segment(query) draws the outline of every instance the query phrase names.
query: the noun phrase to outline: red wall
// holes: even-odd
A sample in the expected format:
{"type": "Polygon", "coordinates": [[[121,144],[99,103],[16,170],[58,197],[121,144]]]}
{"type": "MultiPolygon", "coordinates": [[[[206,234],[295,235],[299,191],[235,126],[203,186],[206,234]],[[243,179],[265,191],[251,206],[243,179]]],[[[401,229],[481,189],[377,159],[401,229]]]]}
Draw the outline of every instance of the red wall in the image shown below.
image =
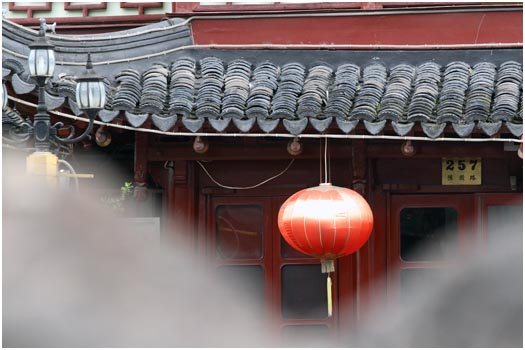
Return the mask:
{"type": "Polygon", "coordinates": [[[256,43],[291,44],[392,44],[398,45],[492,43],[521,43],[523,36],[522,11],[510,12],[477,12],[426,14],[403,14],[367,15],[336,17],[265,18],[247,19],[197,19],[192,22],[195,44],[252,44],[256,43]]]}

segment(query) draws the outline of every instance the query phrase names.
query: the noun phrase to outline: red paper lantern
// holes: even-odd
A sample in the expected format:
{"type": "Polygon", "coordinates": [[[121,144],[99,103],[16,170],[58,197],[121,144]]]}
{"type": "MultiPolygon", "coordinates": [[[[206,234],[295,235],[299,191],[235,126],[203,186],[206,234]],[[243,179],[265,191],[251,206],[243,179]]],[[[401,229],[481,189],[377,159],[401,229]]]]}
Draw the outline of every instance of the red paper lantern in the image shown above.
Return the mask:
{"type": "Polygon", "coordinates": [[[334,186],[328,183],[324,183],[319,186],[302,190],[296,193],[286,200],[280,209],[278,217],[278,224],[281,234],[288,244],[302,253],[316,257],[326,262],[324,268],[334,271],[328,265],[333,265],[333,259],[353,253],[365,244],[369,237],[373,226],[373,216],[370,207],[364,198],[356,192],[350,189],[334,186]]]}
{"type": "MultiPolygon", "coordinates": [[[[278,224],[280,232],[287,243],[300,252],[321,259],[323,273],[329,273],[334,271],[334,260],[338,258],[355,252],[365,244],[371,233],[373,226],[373,215],[370,207],[364,198],[355,191],[345,188],[333,186],[329,183],[323,183],[318,186],[302,190],[288,198],[281,207],[278,216],[278,224]]],[[[331,280],[329,275],[327,281],[329,315],[331,315],[331,280]]]]}

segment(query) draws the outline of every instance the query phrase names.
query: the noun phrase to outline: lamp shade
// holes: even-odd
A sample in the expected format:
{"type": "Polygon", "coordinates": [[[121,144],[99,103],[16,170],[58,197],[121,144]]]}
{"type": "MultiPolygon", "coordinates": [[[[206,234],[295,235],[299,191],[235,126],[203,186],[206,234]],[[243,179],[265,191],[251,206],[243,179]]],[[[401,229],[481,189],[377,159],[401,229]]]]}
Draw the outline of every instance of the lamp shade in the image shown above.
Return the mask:
{"type": "Polygon", "coordinates": [[[105,89],[104,85],[102,81],[78,81],[76,89],[76,100],[78,105],[81,110],[92,109],[103,109],[106,99],[105,93],[105,89]]]}
{"type": "Polygon", "coordinates": [[[54,72],[55,66],[55,60],[54,45],[50,44],[45,37],[45,33],[43,29],[41,29],[39,35],[35,41],[29,45],[30,50],[28,58],[28,62],[30,74],[33,77],[41,77],[45,78],[52,77],[54,72]]]}
{"type": "Polygon", "coordinates": [[[78,77],[76,89],[76,100],[79,107],[82,111],[93,110],[99,110],[103,109],[106,101],[106,96],[105,87],[103,83],[103,78],[97,75],[93,70],[90,54],[89,53],[86,65],[86,71],[78,77]]]}

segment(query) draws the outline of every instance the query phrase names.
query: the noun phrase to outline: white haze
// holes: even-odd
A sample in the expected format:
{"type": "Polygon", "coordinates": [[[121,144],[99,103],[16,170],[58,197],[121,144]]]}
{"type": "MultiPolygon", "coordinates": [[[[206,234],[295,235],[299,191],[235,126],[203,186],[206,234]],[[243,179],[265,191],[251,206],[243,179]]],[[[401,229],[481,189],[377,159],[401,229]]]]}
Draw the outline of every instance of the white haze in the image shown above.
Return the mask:
{"type": "MultiPolygon", "coordinates": [[[[197,259],[189,253],[193,248],[180,242],[176,246],[168,242],[157,248],[153,245],[145,246],[143,237],[134,232],[134,227],[112,217],[107,209],[103,209],[97,199],[47,192],[31,179],[14,176],[4,158],[3,207],[3,347],[272,347],[282,345],[269,328],[247,289],[241,285],[218,280],[202,259],[197,259]]],[[[469,260],[464,266],[421,288],[411,298],[410,308],[398,310],[380,309],[366,323],[363,319],[356,330],[341,331],[341,339],[324,345],[350,347],[477,347],[522,346],[522,233],[504,241],[494,254],[482,254],[469,260]]],[[[182,234],[186,228],[178,227],[182,234]]]]}
{"type": "Polygon", "coordinates": [[[522,215],[501,228],[501,239],[494,250],[482,245],[475,253],[462,261],[457,261],[454,268],[446,268],[419,284],[403,297],[407,302],[385,308],[378,307],[363,321],[362,328],[344,343],[348,346],[363,347],[507,347],[523,348],[523,264],[522,215]]]}

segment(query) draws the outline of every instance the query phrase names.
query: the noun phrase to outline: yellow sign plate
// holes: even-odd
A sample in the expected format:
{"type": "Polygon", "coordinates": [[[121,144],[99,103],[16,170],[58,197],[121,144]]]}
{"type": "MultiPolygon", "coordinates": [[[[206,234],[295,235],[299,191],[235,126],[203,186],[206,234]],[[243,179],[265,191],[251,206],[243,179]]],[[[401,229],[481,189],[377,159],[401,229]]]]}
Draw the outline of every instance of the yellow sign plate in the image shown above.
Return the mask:
{"type": "Polygon", "coordinates": [[[442,158],[442,185],[481,185],[481,176],[482,162],[481,158],[442,158]]]}

